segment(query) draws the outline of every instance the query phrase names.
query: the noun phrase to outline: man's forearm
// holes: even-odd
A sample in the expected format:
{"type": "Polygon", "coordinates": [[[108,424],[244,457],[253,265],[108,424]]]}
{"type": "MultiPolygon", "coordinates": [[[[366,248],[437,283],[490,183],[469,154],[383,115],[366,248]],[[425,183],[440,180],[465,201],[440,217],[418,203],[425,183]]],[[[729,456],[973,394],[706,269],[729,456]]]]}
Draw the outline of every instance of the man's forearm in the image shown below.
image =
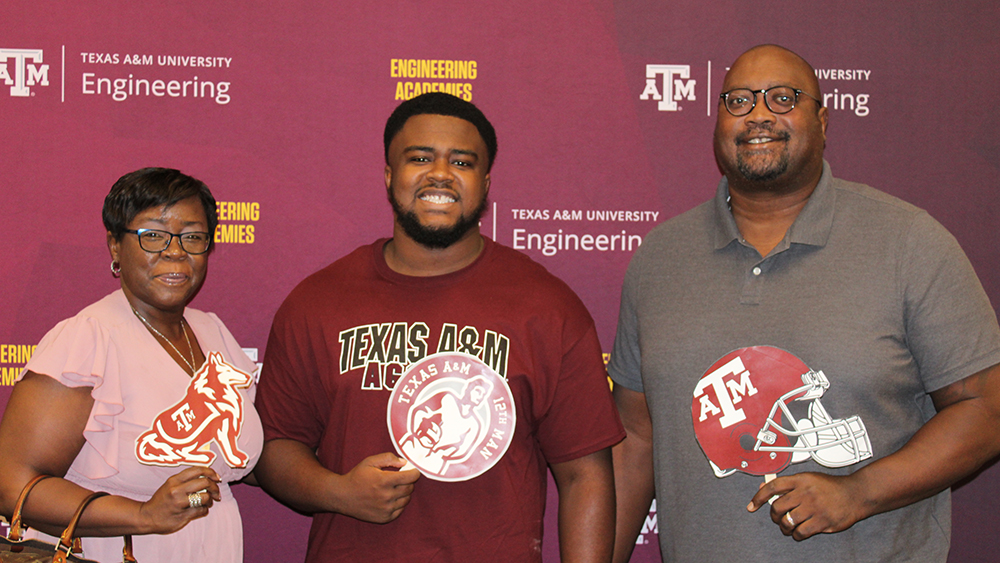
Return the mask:
{"type": "Polygon", "coordinates": [[[614,563],[625,563],[629,560],[654,496],[654,482],[652,428],[645,395],[617,384],[612,392],[628,437],[613,448],[613,457],[616,489],[617,515],[614,552],[614,563]]]}
{"type": "Polygon", "coordinates": [[[309,446],[293,440],[279,439],[266,442],[255,472],[258,482],[271,495],[295,509],[306,513],[335,512],[368,522],[385,523],[397,518],[409,502],[420,473],[415,469],[400,471],[406,461],[395,454],[387,452],[367,457],[345,474],[341,475],[324,467],[309,446]]]}
{"type": "Polygon", "coordinates": [[[570,462],[552,465],[552,469],[559,491],[559,535],[561,560],[565,563],[608,563],[611,559],[614,537],[615,516],[614,481],[610,447],[570,462]]]}
{"type": "Polygon", "coordinates": [[[865,467],[855,475],[862,490],[867,491],[865,511],[867,516],[896,509],[936,494],[977,470],[1000,452],[1000,392],[993,390],[1000,382],[1000,366],[995,366],[932,394],[940,411],[921,428],[905,446],[897,452],[865,467]],[[972,385],[977,386],[974,397],[962,397],[962,389],[972,385]]]}
{"type": "Polygon", "coordinates": [[[624,563],[629,560],[654,496],[654,485],[652,465],[652,447],[650,443],[644,442],[638,437],[631,435],[613,449],[616,492],[617,516],[615,536],[614,563],[624,563]]]}
{"type": "Polygon", "coordinates": [[[286,439],[277,439],[266,442],[254,473],[260,486],[272,496],[298,511],[309,513],[334,511],[332,505],[327,501],[328,491],[327,483],[334,474],[322,466],[313,452],[305,445],[297,441],[286,439]]]}

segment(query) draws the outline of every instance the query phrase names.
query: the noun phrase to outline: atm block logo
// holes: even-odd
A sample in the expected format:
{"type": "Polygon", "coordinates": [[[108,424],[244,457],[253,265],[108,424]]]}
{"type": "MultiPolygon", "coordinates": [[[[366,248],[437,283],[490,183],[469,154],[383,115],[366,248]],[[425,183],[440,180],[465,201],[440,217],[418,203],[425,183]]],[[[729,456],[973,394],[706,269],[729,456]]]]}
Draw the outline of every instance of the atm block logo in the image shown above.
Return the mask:
{"type": "Polygon", "coordinates": [[[5,85],[10,87],[10,97],[27,97],[33,95],[31,88],[35,86],[49,86],[48,76],[49,64],[43,64],[43,51],[39,49],[14,49],[0,48],[0,79],[5,85]]]}
{"type": "Polygon", "coordinates": [[[682,109],[678,102],[683,100],[696,101],[696,80],[691,79],[691,70],[690,65],[658,64],[647,64],[645,87],[640,96],[639,100],[658,100],[658,111],[669,111],[674,112],[682,109]]]}
{"type": "Polygon", "coordinates": [[[636,545],[657,544],[658,529],[656,499],[653,499],[649,512],[645,519],[641,530],[636,541],[636,545]]]}

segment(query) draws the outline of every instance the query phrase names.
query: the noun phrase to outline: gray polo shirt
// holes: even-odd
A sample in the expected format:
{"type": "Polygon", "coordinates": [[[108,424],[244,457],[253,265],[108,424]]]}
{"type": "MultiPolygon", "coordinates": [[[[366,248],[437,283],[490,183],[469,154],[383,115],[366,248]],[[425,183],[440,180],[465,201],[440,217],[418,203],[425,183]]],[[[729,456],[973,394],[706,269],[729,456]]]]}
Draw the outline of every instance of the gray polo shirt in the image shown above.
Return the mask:
{"type": "Polygon", "coordinates": [[[809,460],[788,466],[781,476],[809,470],[844,475],[900,449],[935,412],[928,393],[1000,362],[1000,336],[996,316],[968,260],[952,236],[926,212],[870,187],[833,178],[826,162],[819,185],[782,242],[765,258],[742,239],[727,205],[728,183],[723,177],[715,198],[651,230],[630,264],[624,284],[618,330],[609,369],[615,383],[646,394],[653,424],[659,534],[664,561],[838,561],[946,561],[950,532],[950,499],[948,491],[916,504],[859,522],[849,530],[800,542],[784,537],[770,520],[766,507],[751,515],[744,509],[763,478],[739,472],[723,478],[716,477],[696,439],[692,419],[692,399],[697,383],[713,363],[737,348],[766,345],[789,351],[814,370],[823,370],[830,383],[821,403],[837,420],[859,415],[871,441],[872,459],[843,468],[829,468],[809,460]]]}

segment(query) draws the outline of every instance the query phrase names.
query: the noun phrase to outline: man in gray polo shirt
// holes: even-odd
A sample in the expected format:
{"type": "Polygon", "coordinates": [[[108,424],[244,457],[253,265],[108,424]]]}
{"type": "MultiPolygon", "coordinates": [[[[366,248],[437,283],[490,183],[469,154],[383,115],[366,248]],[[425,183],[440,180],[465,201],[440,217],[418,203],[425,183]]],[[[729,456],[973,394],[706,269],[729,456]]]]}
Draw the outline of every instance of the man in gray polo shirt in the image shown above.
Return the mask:
{"type": "Polygon", "coordinates": [[[953,237],[924,211],[867,186],[835,179],[823,156],[828,115],[812,68],[794,52],[772,45],[753,48],[735,61],[723,84],[714,141],[716,160],[724,174],[714,199],[653,229],[635,256],[626,274],[618,330],[610,365],[615,397],[629,437],[614,449],[618,511],[615,561],[627,562],[655,491],[663,561],[946,561],[950,535],[949,486],[1000,453],[1000,333],[995,314],[969,262],[953,237]]]}

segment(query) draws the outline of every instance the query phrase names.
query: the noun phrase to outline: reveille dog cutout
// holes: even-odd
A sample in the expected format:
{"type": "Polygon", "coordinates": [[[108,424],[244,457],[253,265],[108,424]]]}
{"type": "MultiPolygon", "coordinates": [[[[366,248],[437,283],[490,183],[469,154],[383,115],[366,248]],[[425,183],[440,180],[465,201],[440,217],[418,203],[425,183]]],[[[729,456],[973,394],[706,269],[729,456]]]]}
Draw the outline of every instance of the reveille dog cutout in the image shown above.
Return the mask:
{"type": "Polygon", "coordinates": [[[208,448],[213,440],[218,444],[228,465],[235,468],[246,466],[249,456],[238,448],[244,412],[243,398],[238,389],[249,387],[253,380],[252,376],[227,363],[220,352],[211,352],[206,361],[192,379],[183,398],[157,416],[149,429],[136,438],[135,456],[143,464],[171,467],[183,465],[210,466],[217,455],[208,448]]]}

